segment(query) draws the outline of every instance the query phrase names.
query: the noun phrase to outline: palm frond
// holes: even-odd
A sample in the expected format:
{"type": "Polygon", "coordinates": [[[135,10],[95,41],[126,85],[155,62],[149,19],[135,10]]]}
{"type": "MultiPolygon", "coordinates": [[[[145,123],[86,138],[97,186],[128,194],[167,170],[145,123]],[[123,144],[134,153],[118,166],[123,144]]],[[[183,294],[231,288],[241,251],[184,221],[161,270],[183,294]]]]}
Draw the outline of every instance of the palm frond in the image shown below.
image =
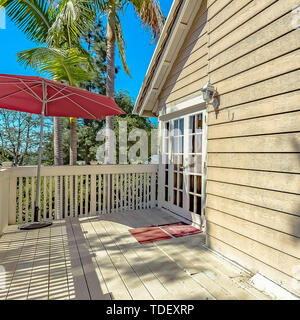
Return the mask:
{"type": "Polygon", "coordinates": [[[43,75],[54,79],[58,81],[64,81],[72,85],[76,85],[83,81],[93,80],[94,75],[93,68],[89,56],[82,55],[82,53],[76,49],[62,49],[46,47],[37,48],[26,50],[18,53],[18,62],[22,64],[27,68],[29,66],[43,75]]]}
{"type": "Polygon", "coordinates": [[[88,30],[92,27],[95,20],[95,12],[93,9],[92,1],[88,0],[63,0],[58,3],[55,19],[48,33],[47,41],[50,45],[55,46],[61,46],[63,42],[68,42],[68,47],[78,46],[80,40],[80,36],[82,36],[86,34],[88,30]]]}
{"type": "Polygon", "coordinates": [[[142,22],[143,25],[147,27],[147,26],[150,27],[153,35],[153,38],[156,39],[159,37],[163,28],[164,23],[165,19],[160,7],[159,1],[157,0],[129,0],[132,4],[137,14],[140,18],[142,22]]]}
{"type": "Polygon", "coordinates": [[[121,22],[117,14],[116,13],[115,22],[115,32],[116,40],[119,52],[124,70],[129,76],[131,76],[129,68],[126,61],[126,55],[125,51],[126,45],[123,35],[121,24],[121,22]]]}
{"type": "Polygon", "coordinates": [[[48,31],[52,24],[49,4],[49,0],[0,0],[0,6],[4,7],[8,16],[29,39],[30,40],[40,42],[44,42],[47,36],[48,31]]]}

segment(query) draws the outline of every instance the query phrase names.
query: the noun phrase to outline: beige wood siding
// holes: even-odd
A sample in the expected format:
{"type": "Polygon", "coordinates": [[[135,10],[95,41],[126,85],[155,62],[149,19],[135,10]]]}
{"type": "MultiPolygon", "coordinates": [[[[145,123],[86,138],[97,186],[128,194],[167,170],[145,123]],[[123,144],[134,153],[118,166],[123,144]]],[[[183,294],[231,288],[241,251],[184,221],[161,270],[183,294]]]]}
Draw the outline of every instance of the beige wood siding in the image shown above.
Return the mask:
{"type": "Polygon", "coordinates": [[[166,106],[168,107],[188,98],[195,93],[199,94],[199,90],[208,80],[208,68],[207,25],[207,5],[206,0],[204,0],[189,32],[187,37],[184,42],[176,60],[164,85],[159,97],[159,107],[166,106]]]}
{"type": "MultiPolygon", "coordinates": [[[[207,0],[207,22],[206,26],[208,43],[209,73],[211,81],[219,92],[219,106],[217,111],[210,105],[208,111],[207,206],[206,210],[207,226],[207,243],[210,247],[254,272],[259,272],[294,293],[300,296],[300,100],[300,28],[292,29],[293,9],[299,5],[299,0],[235,0],[231,1],[217,0],[207,0]]],[[[172,92],[172,97],[165,100],[171,101],[179,95],[172,92]]]]}

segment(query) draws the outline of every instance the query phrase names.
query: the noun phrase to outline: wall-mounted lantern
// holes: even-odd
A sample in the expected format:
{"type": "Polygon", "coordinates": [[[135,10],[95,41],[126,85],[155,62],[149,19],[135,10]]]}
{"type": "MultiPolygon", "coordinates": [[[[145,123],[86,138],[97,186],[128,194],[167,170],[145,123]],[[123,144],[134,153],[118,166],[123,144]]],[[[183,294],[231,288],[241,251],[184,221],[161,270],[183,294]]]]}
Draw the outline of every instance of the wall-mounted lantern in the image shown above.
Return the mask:
{"type": "Polygon", "coordinates": [[[209,82],[201,89],[201,90],[203,94],[203,98],[206,103],[208,103],[214,98],[216,91],[216,90],[213,85],[209,82]]]}

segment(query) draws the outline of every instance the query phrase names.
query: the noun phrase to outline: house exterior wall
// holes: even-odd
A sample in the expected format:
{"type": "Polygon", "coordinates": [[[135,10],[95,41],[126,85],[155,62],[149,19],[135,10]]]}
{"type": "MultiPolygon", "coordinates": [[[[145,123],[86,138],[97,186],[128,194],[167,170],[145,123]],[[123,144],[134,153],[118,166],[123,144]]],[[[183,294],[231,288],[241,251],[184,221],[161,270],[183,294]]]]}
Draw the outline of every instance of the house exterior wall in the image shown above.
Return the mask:
{"type": "Polygon", "coordinates": [[[207,177],[207,199],[206,208],[207,230],[207,243],[212,249],[233,260],[255,273],[259,272],[283,287],[300,296],[300,97],[300,28],[295,28],[295,18],[292,10],[299,5],[299,0],[209,0],[204,1],[159,97],[159,108],[175,105],[195,95],[199,95],[199,90],[208,80],[208,72],[211,83],[217,88],[219,96],[219,105],[217,109],[212,106],[208,106],[207,177]]]}
{"type": "Polygon", "coordinates": [[[208,158],[207,207],[206,211],[207,225],[207,243],[210,247],[254,272],[259,272],[299,296],[300,293],[300,258],[300,92],[300,28],[294,29],[292,9],[299,5],[299,1],[250,0],[218,1],[209,0],[207,17],[209,49],[209,69],[211,82],[217,88],[220,98],[220,103],[217,112],[210,105],[208,120],[208,158]]]}

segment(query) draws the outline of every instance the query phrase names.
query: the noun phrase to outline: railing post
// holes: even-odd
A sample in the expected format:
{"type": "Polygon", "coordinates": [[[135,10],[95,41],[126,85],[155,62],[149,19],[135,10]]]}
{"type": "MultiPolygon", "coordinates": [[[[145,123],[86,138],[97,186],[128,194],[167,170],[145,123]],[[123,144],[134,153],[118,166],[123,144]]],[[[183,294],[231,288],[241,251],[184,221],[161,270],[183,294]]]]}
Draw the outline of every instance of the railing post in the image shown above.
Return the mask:
{"type": "Polygon", "coordinates": [[[9,188],[5,189],[7,190],[6,193],[9,189],[9,194],[7,194],[7,199],[9,199],[9,202],[7,208],[9,213],[8,216],[8,224],[11,225],[16,224],[16,201],[17,183],[17,179],[16,177],[9,174],[9,170],[8,172],[9,176],[7,179],[8,184],[6,185],[9,185],[9,188]]]}
{"type": "Polygon", "coordinates": [[[158,195],[157,204],[158,208],[161,208],[162,206],[164,191],[164,175],[163,173],[164,165],[162,164],[159,165],[158,178],[158,195]]]}

